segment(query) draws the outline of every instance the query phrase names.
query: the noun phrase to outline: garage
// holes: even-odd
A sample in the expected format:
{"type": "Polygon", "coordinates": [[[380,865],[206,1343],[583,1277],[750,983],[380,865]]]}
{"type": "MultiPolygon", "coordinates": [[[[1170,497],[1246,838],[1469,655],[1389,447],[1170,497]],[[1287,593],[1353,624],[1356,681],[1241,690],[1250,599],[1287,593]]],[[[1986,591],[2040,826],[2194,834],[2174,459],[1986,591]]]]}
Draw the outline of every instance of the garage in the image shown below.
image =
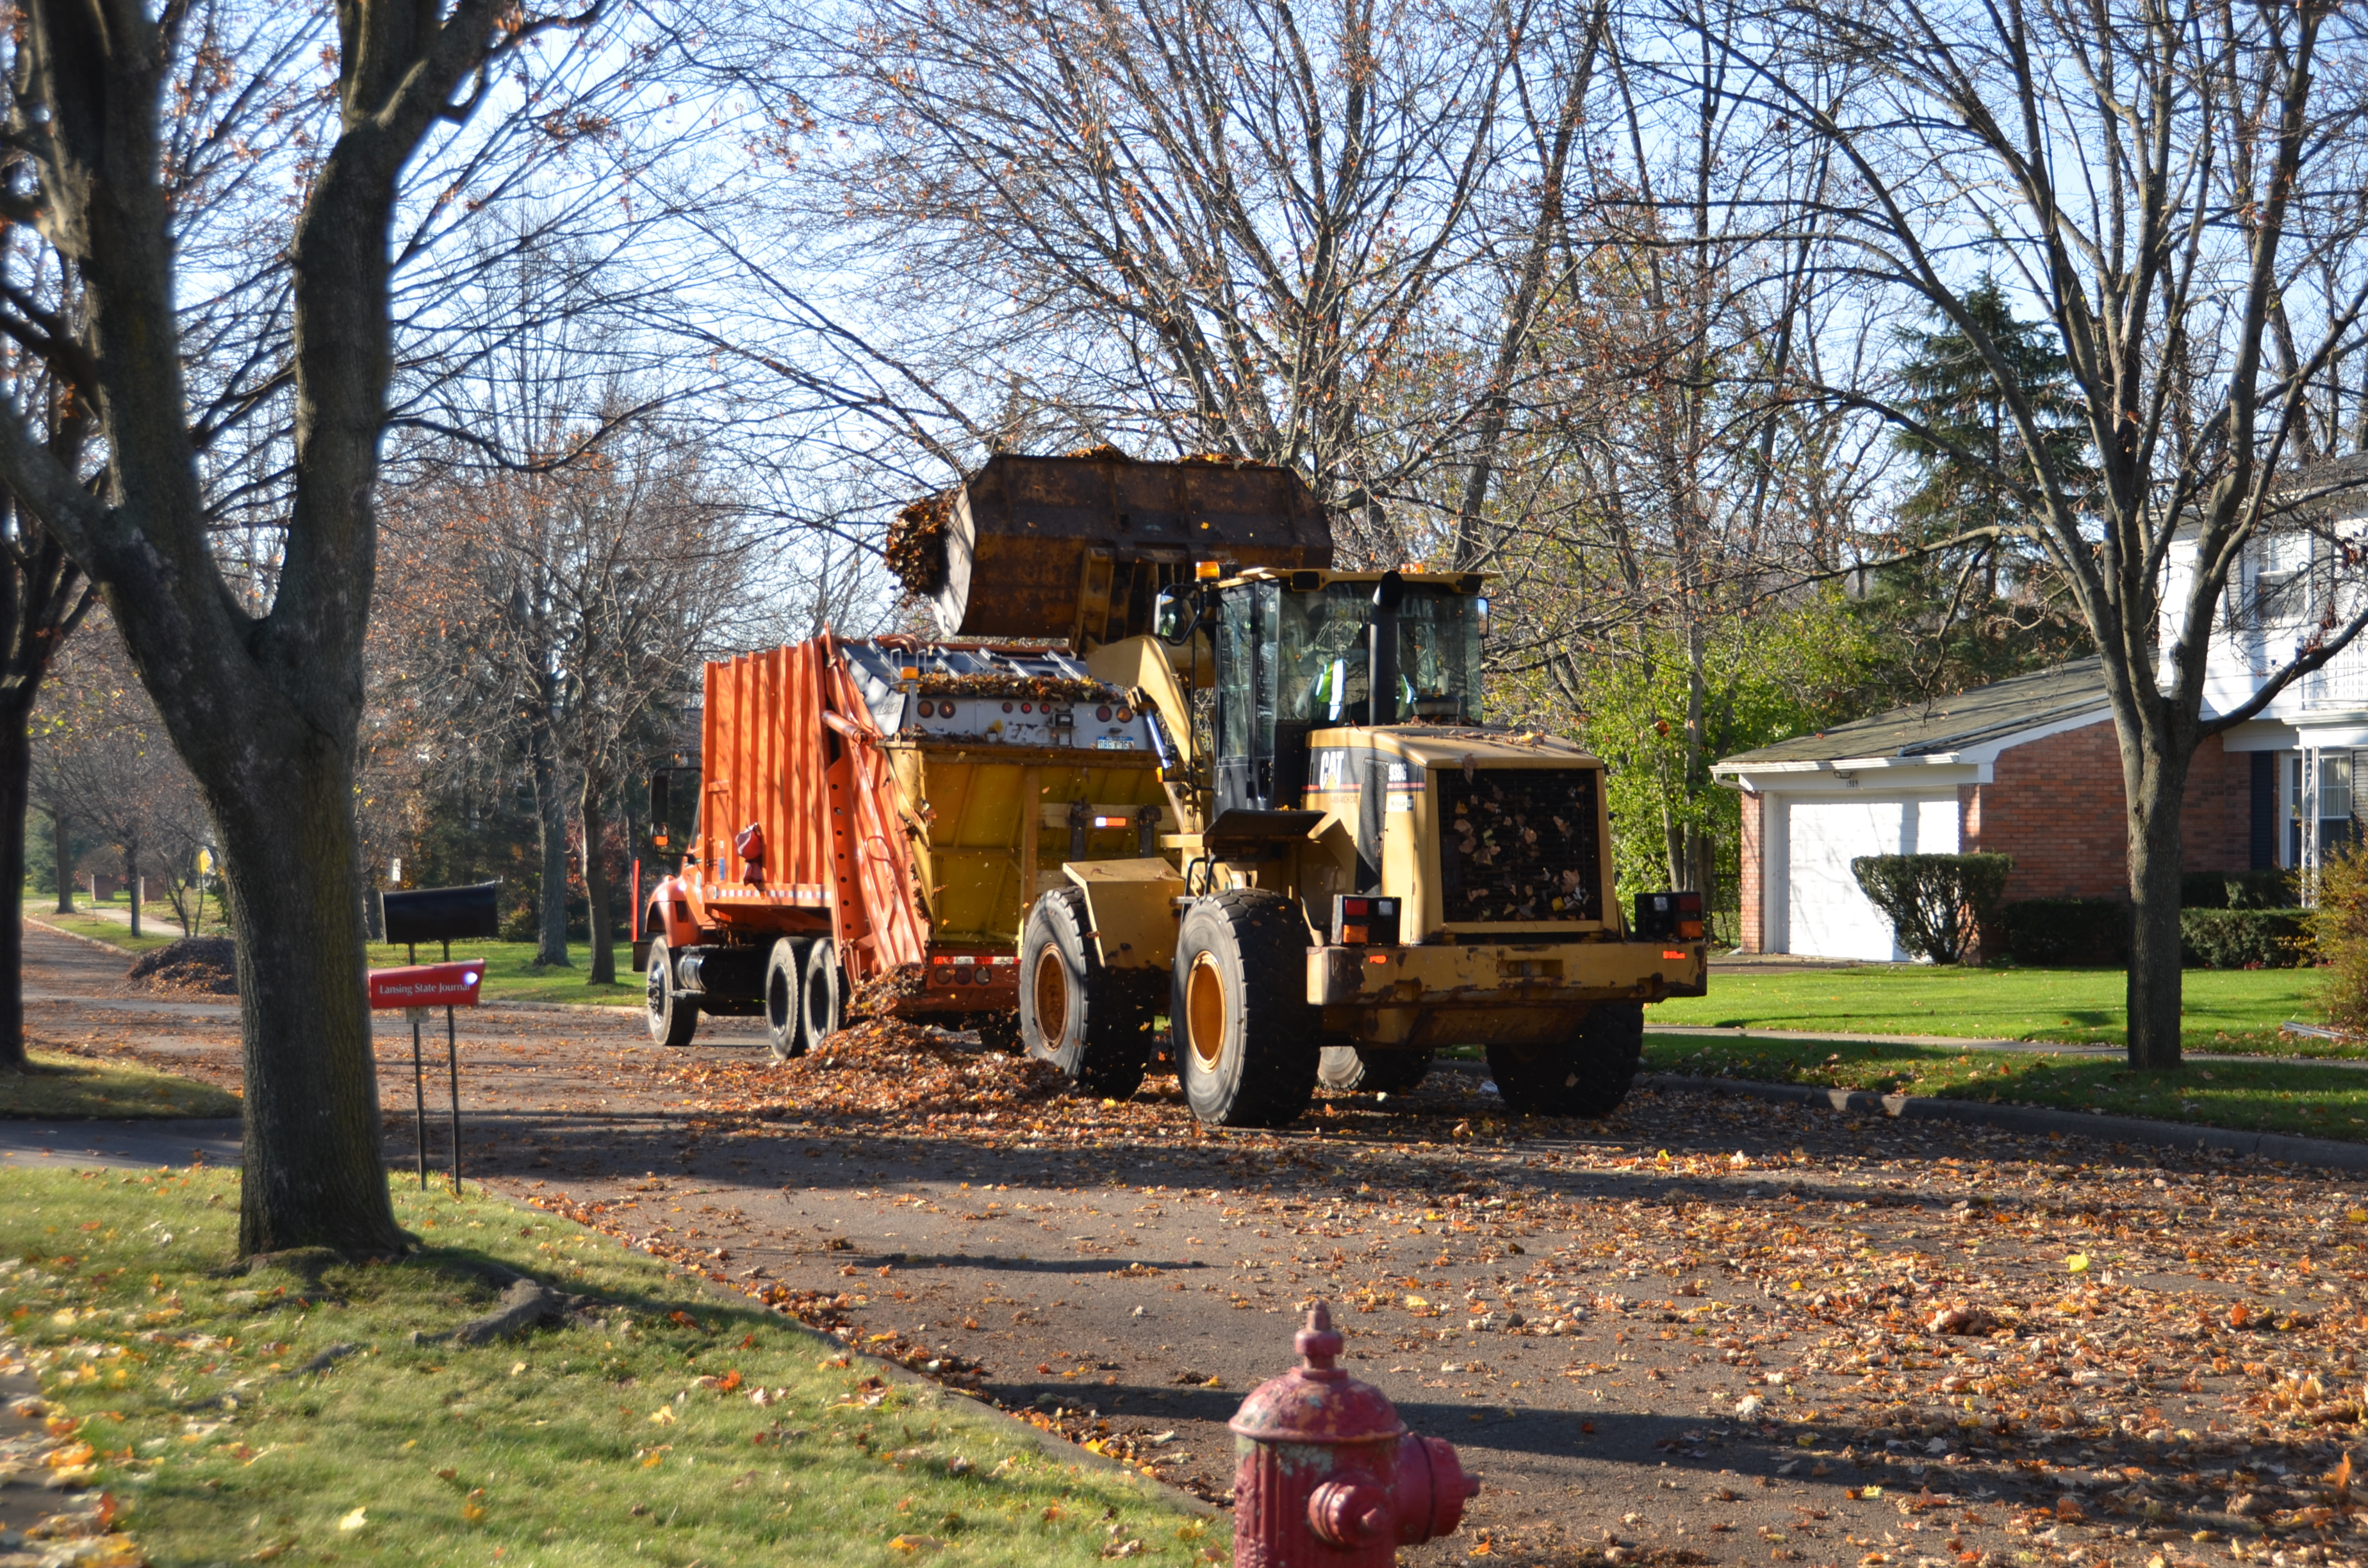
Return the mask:
{"type": "Polygon", "coordinates": [[[1789,799],[1782,803],[1785,829],[1784,892],[1785,946],[1779,949],[1803,955],[1886,961],[1905,957],[1896,949],[1890,923],[1859,888],[1850,864],[1856,856],[1899,853],[1955,853],[1958,847],[1957,802],[1953,790],[1946,795],[1855,796],[1831,800],[1789,799]]]}

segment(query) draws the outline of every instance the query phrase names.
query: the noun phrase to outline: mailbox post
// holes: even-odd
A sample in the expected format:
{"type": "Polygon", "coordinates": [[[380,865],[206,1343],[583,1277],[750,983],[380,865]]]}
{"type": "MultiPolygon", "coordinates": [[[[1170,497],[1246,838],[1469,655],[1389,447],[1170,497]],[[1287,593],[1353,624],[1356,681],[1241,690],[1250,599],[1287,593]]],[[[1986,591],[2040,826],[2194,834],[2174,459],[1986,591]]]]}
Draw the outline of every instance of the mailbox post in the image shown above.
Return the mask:
{"type": "Polygon", "coordinates": [[[386,941],[405,943],[415,962],[407,967],[370,971],[370,1003],[374,1010],[405,1009],[412,1024],[415,1077],[415,1116],[417,1169],[423,1191],[427,1186],[421,1024],[430,1007],[442,1005],[447,1014],[452,1192],[461,1191],[461,1171],[455,1007],[477,1006],[481,998],[484,960],[450,961],[450,946],[451,939],[498,937],[497,882],[384,893],[381,894],[386,941]],[[445,962],[418,966],[416,947],[422,940],[441,942],[445,962]]]}

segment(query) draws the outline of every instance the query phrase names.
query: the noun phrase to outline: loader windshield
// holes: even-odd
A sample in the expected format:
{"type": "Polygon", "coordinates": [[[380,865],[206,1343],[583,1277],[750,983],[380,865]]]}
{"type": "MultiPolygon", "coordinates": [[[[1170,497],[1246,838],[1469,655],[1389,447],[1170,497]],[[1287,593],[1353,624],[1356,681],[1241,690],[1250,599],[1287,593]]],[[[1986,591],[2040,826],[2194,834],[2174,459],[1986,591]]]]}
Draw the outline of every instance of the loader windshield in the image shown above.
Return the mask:
{"type": "Polygon", "coordinates": [[[1423,722],[1473,723],[1480,721],[1480,602],[1443,587],[1409,585],[1397,615],[1397,689],[1374,716],[1369,675],[1371,627],[1375,617],[1371,583],[1336,583],[1315,592],[1281,594],[1276,665],[1280,687],[1278,706],[1283,717],[1321,725],[1423,722]]]}

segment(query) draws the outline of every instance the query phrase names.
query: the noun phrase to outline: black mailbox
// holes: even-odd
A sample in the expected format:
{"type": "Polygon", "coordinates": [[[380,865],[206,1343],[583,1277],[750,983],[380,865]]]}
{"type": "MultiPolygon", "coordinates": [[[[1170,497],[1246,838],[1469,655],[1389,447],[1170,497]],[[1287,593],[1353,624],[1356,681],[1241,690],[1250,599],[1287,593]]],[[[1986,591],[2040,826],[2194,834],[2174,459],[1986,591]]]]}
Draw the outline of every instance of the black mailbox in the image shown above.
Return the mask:
{"type": "Polygon", "coordinates": [[[385,941],[391,944],[441,942],[471,938],[497,938],[499,932],[496,881],[484,883],[441,888],[381,892],[385,941]]]}

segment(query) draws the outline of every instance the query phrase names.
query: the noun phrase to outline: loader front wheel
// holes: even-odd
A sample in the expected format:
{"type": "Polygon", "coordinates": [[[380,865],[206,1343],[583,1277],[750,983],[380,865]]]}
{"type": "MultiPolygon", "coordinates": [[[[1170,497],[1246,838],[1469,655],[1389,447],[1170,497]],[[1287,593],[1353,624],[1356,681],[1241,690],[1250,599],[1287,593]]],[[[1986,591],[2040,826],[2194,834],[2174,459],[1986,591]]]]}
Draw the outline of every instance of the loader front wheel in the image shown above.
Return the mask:
{"type": "Polygon", "coordinates": [[[808,945],[803,959],[800,1003],[800,1052],[816,1047],[840,1028],[844,1017],[845,989],[833,939],[820,937],[808,945]]]}
{"type": "Polygon", "coordinates": [[[803,998],[806,943],[786,937],[777,939],[768,958],[764,983],[763,1000],[768,1049],[774,1061],[784,1062],[804,1054],[808,1042],[803,1028],[803,998]]]}
{"type": "Polygon", "coordinates": [[[1050,1062],[1079,1087],[1102,1097],[1123,1099],[1134,1094],[1144,1077],[1149,1053],[1151,1012],[1144,971],[1113,971],[1105,967],[1087,934],[1088,911],[1082,890],[1063,887],[1045,893],[1030,911],[1021,938],[1019,1024],[1020,1043],[1029,1055],[1050,1062]]]}
{"type": "Polygon", "coordinates": [[[1304,1111],[1317,1081],[1321,1036],[1321,1012],[1304,1000],[1308,931],[1294,902],[1268,891],[1235,889],[1198,901],[1188,908],[1179,926],[1169,1008],[1174,1059],[1189,1106],[1201,1123],[1223,1126],[1282,1126],[1304,1111]]]}
{"type": "Polygon", "coordinates": [[[1392,1051],[1349,1046],[1326,1047],[1321,1051],[1318,1076],[1322,1085],[1338,1091],[1396,1094],[1410,1092],[1425,1079],[1434,1058],[1432,1051],[1392,1051]]]}
{"type": "Polygon", "coordinates": [[[696,1028],[700,1009],[697,999],[681,992],[675,973],[671,951],[663,938],[652,939],[645,971],[647,1021],[652,1041],[674,1050],[689,1046],[696,1028]]]}
{"type": "Polygon", "coordinates": [[[1601,1117],[1618,1108],[1629,1091],[1641,1059],[1643,1012],[1640,1003],[1598,1003],[1565,1040],[1544,1045],[1488,1047],[1488,1062],[1500,1095],[1508,1108],[1521,1115],[1601,1117]]]}

